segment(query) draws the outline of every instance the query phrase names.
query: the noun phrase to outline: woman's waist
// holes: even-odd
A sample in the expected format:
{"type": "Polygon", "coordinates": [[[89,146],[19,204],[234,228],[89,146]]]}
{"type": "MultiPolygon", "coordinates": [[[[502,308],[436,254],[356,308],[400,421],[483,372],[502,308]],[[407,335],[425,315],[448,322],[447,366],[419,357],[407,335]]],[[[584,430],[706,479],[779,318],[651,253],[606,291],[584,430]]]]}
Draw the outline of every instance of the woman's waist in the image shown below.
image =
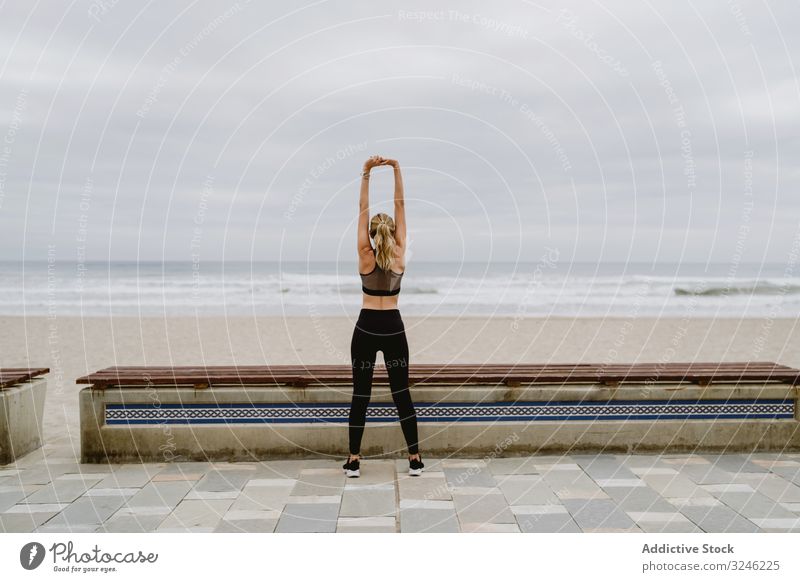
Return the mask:
{"type": "Polygon", "coordinates": [[[376,325],[382,327],[393,324],[402,327],[402,317],[398,308],[376,308],[362,307],[359,313],[359,322],[365,324],[369,327],[376,325]]]}
{"type": "Polygon", "coordinates": [[[398,308],[399,299],[399,295],[385,296],[377,296],[365,294],[362,294],[362,308],[376,310],[390,310],[398,308]]]}

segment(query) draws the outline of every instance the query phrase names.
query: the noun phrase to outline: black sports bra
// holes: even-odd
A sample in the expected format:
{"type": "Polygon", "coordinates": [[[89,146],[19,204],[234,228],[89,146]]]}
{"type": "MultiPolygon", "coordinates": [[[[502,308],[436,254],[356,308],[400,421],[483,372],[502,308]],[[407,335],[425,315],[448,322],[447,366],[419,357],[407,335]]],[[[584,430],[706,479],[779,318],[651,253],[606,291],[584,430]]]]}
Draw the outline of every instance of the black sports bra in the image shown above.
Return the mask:
{"type": "MultiPolygon", "coordinates": [[[[385,272],[376,262],[375,268],[368,274],[360,274],[362,281],[362,291],[366,294],[374,296],[390,296],[399,294],[401,281],[402,277],[404,273],[396,273],[390,270],[385,272]]],[[[375,253],[374,247],[372,252],[375,253]]]]}

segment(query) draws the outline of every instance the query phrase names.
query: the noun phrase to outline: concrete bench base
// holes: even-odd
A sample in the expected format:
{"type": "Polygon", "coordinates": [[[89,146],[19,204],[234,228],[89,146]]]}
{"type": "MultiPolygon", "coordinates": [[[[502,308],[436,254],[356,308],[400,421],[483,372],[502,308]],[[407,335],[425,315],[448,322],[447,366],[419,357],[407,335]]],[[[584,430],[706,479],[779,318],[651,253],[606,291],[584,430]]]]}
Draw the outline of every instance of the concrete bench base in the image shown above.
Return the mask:
{"type": "MultiPolygon", "coordinates": [[[[777,383],[699,386],[695,385],[625,384],[614,388],[599,385],[465,386],[420,385],[412,388],[419,424],[420,450],[427,456],[504,456],[582,452],[597,453],[800,451],[800,423],[797,388],[777,383]]],[[[284,458],[342,457],[347,451],[347,416],[351,394],[349,387],[218,386],[201,388],[166,386],[87,388],[80,392],[82,462],[102,462],[220,460],[258,460],[284,458]]],[[[403,456],[405,444],[388,388],[377,385],[374,389],[361,451],[364,456],[403,456]]]]}
{"type": "Polygon", "coordinates": [[[42,437],[43,415],[47,383],[45,378],[37,378],[6,388],[0,389],[0,465],[10,463],[30,452],[42,446],[42,437]]]}

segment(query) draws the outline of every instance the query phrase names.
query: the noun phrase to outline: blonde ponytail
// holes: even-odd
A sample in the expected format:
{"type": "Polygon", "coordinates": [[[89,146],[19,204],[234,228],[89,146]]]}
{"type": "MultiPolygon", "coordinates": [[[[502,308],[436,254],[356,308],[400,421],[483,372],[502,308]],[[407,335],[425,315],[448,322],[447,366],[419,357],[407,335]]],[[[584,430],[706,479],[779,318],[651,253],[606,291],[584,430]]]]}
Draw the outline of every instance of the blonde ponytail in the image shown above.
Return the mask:
{"type": "Polygon", "coordinates": [[[378,213],[372,219],[370,225],[370,234],[375,242],[376,252],[376,262],[379,267],[385,271],[390,270],[393,265],[396,242],[394,237],[395,229],[395,225],[393,219],[385,213],[378,213]]]}

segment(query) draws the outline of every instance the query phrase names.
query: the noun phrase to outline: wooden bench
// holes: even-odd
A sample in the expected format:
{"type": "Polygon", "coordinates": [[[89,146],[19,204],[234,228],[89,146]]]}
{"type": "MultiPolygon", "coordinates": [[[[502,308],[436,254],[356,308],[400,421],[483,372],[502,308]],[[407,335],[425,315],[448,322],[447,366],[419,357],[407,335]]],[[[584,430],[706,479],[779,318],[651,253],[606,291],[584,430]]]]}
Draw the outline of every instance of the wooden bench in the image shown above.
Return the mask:
{"type": "Polygon", "coordinates": [[[50,370],[47,368],[0,368],[0,465],[8,464],[30,452],[41,447],[44,405],[46,394],[46,382],[43,377],[50,370]]]}
{"type": "MultiPolygon", "coordinates": [[[[414,364],[409,371],[420,429],[420,447],[430,455],[529,454],[540,452],[620,452],[800,450],[797,401],[800,370],[770,362],[694,362],[688,363],[582,364],[414,364]]],[[[279,366],[130,366],[106,368],[76,380],[91,387],[81,390],[81,437],[83,461],[230,459],[234,460],[346,454],[347,420],[352,390],[349,365],[279,366]]],[[[362,454],[369,455],[395,454],[404,447],[383,364],[375,368],[373,392],[362,454]]]]}

